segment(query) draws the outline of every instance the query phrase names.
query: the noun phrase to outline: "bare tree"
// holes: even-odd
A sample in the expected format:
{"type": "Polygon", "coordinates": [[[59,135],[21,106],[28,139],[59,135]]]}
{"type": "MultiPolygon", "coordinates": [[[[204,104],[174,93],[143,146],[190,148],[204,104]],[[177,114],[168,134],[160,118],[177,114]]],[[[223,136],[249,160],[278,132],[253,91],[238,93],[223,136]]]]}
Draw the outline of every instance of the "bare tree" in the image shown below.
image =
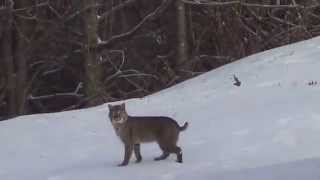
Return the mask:
{"type": "Polygon", "coordinates": [[[185,62],[188,60],[188,50],[187,31],[187,23],[186,10],[184,2],[180,0],[176,0],[177,22],[177,65],[178,71],[183,71],[187,70],[187,64],[189,63],[185,62]]]}
{"type": "MultiPolygon", "coordinates": [[[[27,81],[28,77],[27,70],[28,70],[27,63],[27,53],[29,49],[34,27],[32,18],[33,14],[28,11],[23,11],[16,14],[15,23],[15,35],[16,41],[15,39],[16,46],[14,52],[14,57],[16,66],[15,69],[15,78],[16,82],[15,86],[16,106],[15,113],[18,115],[24,114],[26,106],[27,88],[27,81]]],[[[32,1],[19,0],[15,0],[15,9],[22,9],[34,5],[32,1]]]]}
{"type": "Polygon", "coordinates": [[[16,96],[15,92],[16,80],[15,76],[16,77],[14,69],[13,54],[12,44],[13,42],[12,30],[13,22],[13,16],[12,12],[13,6],[13,2],[11,1],[5,1],[5,6],[6,10],[5,14],[5,18],[4,18],[1,26],[3,27],[1,53],[3,57],[4,63],[4,67],[5,72],[3,74],[5,75],[7,84],[5,94],[6,92],[7,99],[7,103],[6,101],[7,106],[6,111],[7,109],[7,114],[9,117],[16,114],[16,96]]]}
{"type": "MultiPolygon", "coordinates": [[[[90,48],[91,47],[96,47],[99,39],[97,32],[98,32],[98,25],[97,12],[95,8],[90,8],[84,12],[82,16],[83,18],[83,25],[85,33],[84,62],[85,78],[85,82],[84,84],[85,88],[85,92],[87,96],[95,96],[98,94],[103,93],[102,85],[101,80],[102,80],[101,75],[101,68],[97,54],[94,49],[90,48]]],[[[92,7],[96,5],[96,1],[94,0],[82,0],[82,7],[83,9],[87,7],[92,7]]],[[[91,102],[95,104],[100,102],[91,102]]]]}

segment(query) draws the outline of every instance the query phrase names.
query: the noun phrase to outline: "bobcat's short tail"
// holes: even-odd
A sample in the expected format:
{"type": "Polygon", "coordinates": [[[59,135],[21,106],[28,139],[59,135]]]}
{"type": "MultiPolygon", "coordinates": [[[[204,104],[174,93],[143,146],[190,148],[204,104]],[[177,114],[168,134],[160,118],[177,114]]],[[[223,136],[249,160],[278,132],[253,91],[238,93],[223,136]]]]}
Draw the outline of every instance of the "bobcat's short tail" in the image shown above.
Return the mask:
{"type": "Polygon", "coordinates": [[[183,126],[179,126],[179,130],[182,131],[186,130],[189,124],[187,123],[189,122],[185,122],[183,126]]]}

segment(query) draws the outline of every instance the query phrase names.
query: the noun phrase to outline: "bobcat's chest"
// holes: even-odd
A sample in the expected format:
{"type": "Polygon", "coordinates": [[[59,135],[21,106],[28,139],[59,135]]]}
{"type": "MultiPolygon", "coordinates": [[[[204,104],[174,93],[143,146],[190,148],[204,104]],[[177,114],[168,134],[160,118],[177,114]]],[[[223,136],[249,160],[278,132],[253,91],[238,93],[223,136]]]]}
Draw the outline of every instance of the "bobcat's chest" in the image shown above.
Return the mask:
{"type": "Polygon", "coordinates": [[[118,119],[120,120],[112,120],[112,124],[114,129],[117,136],[122,136],[125,130],[123,130],[127,128],[125,128],[126,126],[126,120],[123,118],[118,119]]]}
{"type": "Polygon", "coordinates": [[[113,127],[115,131],[115,134],[124,142],[129,141],[127,140],[131,138],[129,138],[129,133],[128,128],[125,124],[121,125],[117,124],[113,124],[113,127]]]}
{"type": "Polygon", "coordinates": [[[124,127],[119,126],[115,126],[115,124],[113,127],[117,136],[122,136],[124,133],[125,132],[124,127]]]}

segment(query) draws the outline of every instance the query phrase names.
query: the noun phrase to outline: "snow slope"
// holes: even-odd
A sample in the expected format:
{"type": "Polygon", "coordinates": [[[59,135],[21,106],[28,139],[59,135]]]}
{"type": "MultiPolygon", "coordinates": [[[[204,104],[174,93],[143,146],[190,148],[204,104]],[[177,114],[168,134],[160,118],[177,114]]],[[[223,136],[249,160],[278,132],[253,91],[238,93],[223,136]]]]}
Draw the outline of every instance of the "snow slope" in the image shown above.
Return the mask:
{"type": "Polygon", "coordinates": [[[106,105],[88,109],[58,113],[23,116],[9,121],[0,122],[0,180],[104,180],[108,179],[167,180],[181,179],[260,180],[319,180],[320,176],[320,83],[320,37],[310,40],[275,49],[251,56],[207,73],[142,99],[132,99],[127,101],[128,112],[132,115],[165,115],[173,117],[181,124],[187,120],[190,124],[189,128],[180,134],[179,144],[183,148],[184,158],[184,164],[177,164],[173,155],[167,160],[156,162],[152,158],[161,154],[156,144],[142,144],[142,152],[143,160],[139,165],[132,161],[127,167],[116,167],[123,157],[123,148],[121,143],[115,135],[107,116],[108,111],[106,105]],[[240,87],[234,86],[232,77],[234,73],[242,83],[240,87]],[[317,85],[307,85],[313,81],[318,81],[317,85]]]}

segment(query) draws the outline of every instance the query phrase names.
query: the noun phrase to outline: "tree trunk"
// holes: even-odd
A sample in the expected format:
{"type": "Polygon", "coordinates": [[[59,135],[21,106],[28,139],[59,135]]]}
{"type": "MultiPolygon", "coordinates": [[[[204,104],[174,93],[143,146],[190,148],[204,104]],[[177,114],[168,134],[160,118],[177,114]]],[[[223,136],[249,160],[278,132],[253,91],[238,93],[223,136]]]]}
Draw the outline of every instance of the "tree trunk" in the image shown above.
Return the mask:
{"type": "MultiPolygon", "coordinates": [[[[30,37],[32,37],[33,29],[34,26],[32,22],[26,18],[23,18],[31,15],[27,12],[23,12],[19,15],[23,15],[21,17],[17,16],[15,20],[16,21],[15,38],[16,36],[14,56],[16,67],[15,72],[16,70],[16,85],[15,89],[16,99],[16,111],[17,115],[21,115],[25,113],[26,109],[27,87],[28,74],[27,73],[28,69],[27,62],[27,52],[31,46],[30,41],[30,37]]],[[[20,0],[15,0],[15,8],[23,8],[28,7],[34,5],[32,1],[20,0]]]]}
{"type": "Polygon", "coordinates": [[[16,77],[14,69],[13,54],[12,43],[13,45],[12,26],[13,22],[12,9],[13,4],[12,4],[8,1],[7,0],[5,5],[7,9],[6,16],[4,20],[4,24],[6,24],[3,28],[2,48],[3,60],[4,58],[5,73],[7,85],[6,89],[7,99],[7,115],[8,117],[12,117],[16,115],[17,113],[16,104],[16,102],[17,104],[15,91],[16,87],[16,77]]]}
{"type": "Polygon", "coordinates": [[[176,2],[177,14],[177,68],[178,72],[180,72],[184,70],[187,70],[188,68],[186,61],[188,60],[188,54],[187,31],[187,24],[185,4],[180,0],[177,0],[176,2]]]}
{"type": "MultiPolygon", "coordinates": [[[[104,22],[106,26],[105,30],[106,31],[102,33],[103,39],[103,40],[108,39],[112,36],[114,32],[113,28],[113,24],[115,19],[114,17],[114,13],[112,13],[106,18],[105,18],[104,22]]],[[[115,3],[114,0],[110,0],[106,2],[106,10],[108,11],[112,10],[113,7],[115,3]]]]}
{"type": "MultiPolygon", "coordinates": [[[[85,92],[87,96],[91,97],[102,94],[103,93],[101,81],[102,80],[101,75],[101,68],[99,63],[99,59],[97,56],[96,52],[90,51],[89,48],[84,52],[84,58],[85,80],[85,92]]],[[[83,19],[85,35],[86,39],[85,40],[85,44],[89,47],[93,47],[97,45],[98,35],[97,33],[98,27],[97,11],[93,8],[91,8],[84,13],[83,14],[83,19]]],[[[95,0],[82,0],[82,8],[95,5],[95,0]]],[[[102,102],[103,101],[97,100],[93,100],[89,102],[89,105],[95,105],[102,102]]]]}

